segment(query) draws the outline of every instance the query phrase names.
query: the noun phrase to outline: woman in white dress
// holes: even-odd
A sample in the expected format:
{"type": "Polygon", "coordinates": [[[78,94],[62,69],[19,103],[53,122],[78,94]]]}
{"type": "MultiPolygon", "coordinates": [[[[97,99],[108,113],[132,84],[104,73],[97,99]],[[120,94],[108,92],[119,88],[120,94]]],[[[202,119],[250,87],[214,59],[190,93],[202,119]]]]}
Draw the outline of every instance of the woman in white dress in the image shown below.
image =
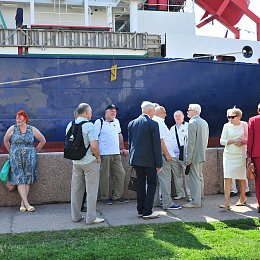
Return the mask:
{"type": "Polygon", "coordinates": [[[247,199],[245,195],[246,191],[246,147],[248,134],[247,123],[240,120],[242,116],[242,111],[239,109],[234,107],[234,108],[227,111],[229,122],[224,125],[221,136],[220,143],[225,146],[223,157],[224,181],[224,186],[225,202],[223,205],[219,205],[220,208],[227,208],[229,211],[231,207],[230,203],[230,199],[231,185],[232,179],[238,179],[239,181],[241,192],[240,198],[236,205],[237,206],[243,206],[247,204],[247,199]]]}

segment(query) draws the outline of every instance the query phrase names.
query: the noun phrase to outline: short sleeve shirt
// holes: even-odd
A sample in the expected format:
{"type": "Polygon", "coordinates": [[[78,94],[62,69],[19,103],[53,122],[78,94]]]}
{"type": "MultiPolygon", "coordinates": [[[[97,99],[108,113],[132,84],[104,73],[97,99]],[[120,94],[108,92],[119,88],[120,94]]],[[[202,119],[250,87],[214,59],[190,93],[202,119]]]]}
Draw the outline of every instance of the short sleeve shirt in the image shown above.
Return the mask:
{"type": "Polygon", "coordinates": [[[101,119],[96,119],[95,124],[96,128],[99,135],[98,142],[99,140],[99,147],[100,155],[107,155],[120,154],[119,139],[119,134],[121,133],[121,129],[120,125],[119,120],[115,118],[112,122],[108,121],[103,118],[102,117],[103,122],[102,127],[101,129],[101,119]]]}
{"type": "Polygon", "coordinates": [[[169,130],[164,121],[165,120],[159,117],[155,116],[154,115],[153,120],[156,121],[159,125],[160,138],[163,139],[167,149],[169,153],[172,157],[174,156],[173,149],[173,140],[169,130]]]}
{"type": "Polygon", "coordinates": [[[176,124],[173,126],[171,127],[170,132],[172,136],[174,144],[174,148],[173,149],[174,153],[174,157],[179,157],[179,149],[176,136],[175,130],[175,126],[177,127],[177,132],[178,134],[180,145],[180,146],[184,146],[184,139],[187,134],[188,124],[187,122],[184,122],[184,124],[182,123],[180,127],[179,126],[178,128],[176,124]]]}
{"type": "MultiPolygon", "coordinates": [[[[77,124],[81,123],[79,122],[85,121],[89,123],[82,124],[82,130],[84,141],[84,142],[86,149],[89,145],[91,141],[99,140],[98,139],[98,134],[96,128],[93,123],[89,122],[86,118],[80,117],[78,117],[75,122],[77,124]]],[[[96,159],[90,146],[86,154],[82,159],[78,160],[73,160],[73,164],[82,165],[87,164],[95,160],[96,159]]],[[[72,124],[72,122],[70,122],[67,127],[66,130],[66,135],[69,130],[72,124]]]]}

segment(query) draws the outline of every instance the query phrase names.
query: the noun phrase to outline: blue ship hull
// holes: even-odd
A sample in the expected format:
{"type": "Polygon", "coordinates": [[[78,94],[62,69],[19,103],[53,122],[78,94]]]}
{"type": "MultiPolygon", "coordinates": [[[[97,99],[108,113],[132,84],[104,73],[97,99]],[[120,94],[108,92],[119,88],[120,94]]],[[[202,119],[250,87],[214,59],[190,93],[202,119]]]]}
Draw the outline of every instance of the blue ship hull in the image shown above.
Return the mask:
{"type": "MultiPolygon", "coordinates": [[[[199,103],[202,107],[202,116],[209,124],[211,137],[219,137],[224,123],[226,123],[226,110],[236,105],[243,111],[242,120],[247,121],[249,117],[256,115],[256,107],[260,101],[260,64],[235,63],[201,60],[187,60],[170,62],[160,64],[122,69],[117,70],[117,79],[111,82],[109,71],[49,79],[45,79],[29,82],[0,85],[0,137],[1,143],[7,129],[15,123],[15,114],[22,109],[28,112],[30,124],[38,128],[44,135],[48,142],[63,142],[67,125],[73,118],[73,112],[79,103],[84,102],[89,103],[93,110],[92,120],[102,117],[107,104],[112,103],[116,104],[120,109],[117,116],[120,121],[123,135],[127,140],[127,126],[129,121],[137,117],[141,112],[140,105],[143,100],[148,100],[165,106],[167,113],[166,124],[170,127],[174,124],[173,113],[177,110],[181,110],[186,114],[189,103],[199,103]]],[[[0,82],[9,82],[15,80],[44,77],[73,73],[91,71],[110,68],[114,63],[119,67],[161,61],[167,61],[167,59],[147,58],[119,58],[89,57],[23,56],[1,55],[0,59],[1,67],[0,82]]]]}

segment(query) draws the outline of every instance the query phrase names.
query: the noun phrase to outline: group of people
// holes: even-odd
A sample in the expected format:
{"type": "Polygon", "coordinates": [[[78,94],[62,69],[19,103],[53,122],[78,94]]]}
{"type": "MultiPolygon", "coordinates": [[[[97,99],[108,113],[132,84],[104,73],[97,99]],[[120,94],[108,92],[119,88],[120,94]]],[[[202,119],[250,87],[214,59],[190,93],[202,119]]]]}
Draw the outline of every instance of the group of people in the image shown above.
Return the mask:
{"type": "MultiPolygon", "coordinates": [[[[85,147],[90,146],[84,157],[79,160],[73,160],[73,167],[71,187],[71,207],[72,219],[74,222],[78,222],[83,219],[80,211],[87,211],[86,220],[86,224],[95,224],[102,223],[105,219],[96,217],[96,204],[98,193],[98,188],[100,183],[101,200],[104,204],[109,205],[116,203],[128,203],[127,199],[123,198],[125,173],[121,159],[121,154],[127,156],[128,152],[124,147],[123,135],[122,135],[119,121],[116,119],[116,115],[118,108],[112,104],[107,106],[106,108],[104,117],[96,120],[94,124],[90,122],[92,111],[91,107],[85,103],[80,103],[75,112],[75,124],[85,121],[89,123],[82,125],[82,133],[84,140],[85,147]],[[111,197],[110,194],[110,172],[112,175],[112,179],[113,187],[111,197]],[[84,208],[84,200],[86,197],[86,206],[88,207],[84,208]]],[[[66,128],[66,134],[72,125],[71,121],[66,128]]]]}
{"type": "MultiPolygon", "coordinates": [[[[204,186],[202,171],[202,163],[205,159],[205,153],[208,141],[209,131],[207,122],[200,118],[201,107],[197,104],[190,104],[188,111],[188,116],[191,120],[189,124],[185,123],[183,112],[178,110],[174,114],[176,124],[169,130],[164,121],[166,114],[165,107],[149,102],[143,102],[141,106],[142,115],[128,124],[128,138],[130,157],[130,165],[135,168],[137,177],[137,204],[138,216],[147,219],[158,217],[158,213],[152,213],[153,205],[161,206],[165,209],[180,209],[181,206],[174,204],[171,197],[171,181],[173,172],[177,193],[176,200],[187,197],[189,203],[182,206],[189,208],[203,206],[204,186]],[[183,173],[189,164],[191,174],[185,177],[186,190],[183,183],[183,173]],[[187,135],[188,160],[185,160],[186,146],[184,142],[187,135]],[[162,202],[160,199],[159,190],[161,190],[162,202]]],[[[91,146],[85,156],[79,160],[73,160],[73,168],[71,188],[71,203],[72,221],[77,222],[83,219],[81,212],[84,208],[82,206],[82,197],[87,197],[87,210],[86,224],[101,223],[105,219],[96,217],[96,204],[99,184],[100,184],[101,200],[104,204],[109,205],[113,203],[125,203],[129,201],[123,197],[125,173],[121,160],[121,154],[127,156],[129,151],[125,150],[119,121],[116,119],[117,107],[112,104],[106,107],[104,118],[97,119],[94,123],[82,124],[82,131],[85,147],[91,146]],[[113,186],[110,197],[110,172],[113,186]],[[99,162],[101,165],[99,170],[99,162]]],[[[75,123],[78,124],[83,121],[90,121],[92,113],[91,107],[85,103],[81,103],[75,111],[75,123]]],[[[67,125],[66,134],[71,127],[72,121],[67,125]]]]}
{"type": "MultiPolygon", "coordinates": [[[[185,122],[183,112],[179,110],[175,111],[174,116],[176,124],[169,129],[165,123],[166,111],[164,107],[148,101],[144,101],[141,106],[142,114],[128,124],[129,164],[135,168],[137,177],[137,209],[139,218],[150,219],[159,217],[159,213],[153,211],[153,207],[160,206],[164,209],[173,210],[183,208],[196,208],[204,205],[204,181],[202,171],[203,162],[206,161],[206,151],[209,135],[209,128],[207,122],[200,117],[201,109],[200,104],[190,104],[187,111],[189,123],[185,122]],[[171,186],[172,174],[173,176],[177,195],[174,200],[186,198],[189,202],[181,206],[174,203],[171,196],[171,186]],[[187,174],[183,183],[183,176],[184,171],[187,174]]],[[[87,198],[87,224],[104,222],[104,219],[95,216],[98,187],[100,181],[101,201],[105,204],[110,205],[115,202],[122,203],[129,201],[122,197],[123,193],[125,173],[121,161],[120,154],[128,156],[128,151],[124,149],[124,144],[119,121],[116,118],[117,107],[112,104],[105,109],[105,117],[96,120],[94,124],[87,124],[90,130],[82,128],[86,148],[90,142],[90,148],[94,140],[96,149],[89,151],[89,156],[93,156],[92,161],[101,162],[100,179],[99,175],[99,166],[95,168],[96,174],[95,182],[91,182],[91,186],[94,192],[89,188],[88,171],[94,170],[90,164],[83,160],[73,161],[72,189],[71,206],[73,222],[80,221],[82,217],[81,212],[81,202],[86,184],[87,198]],[[113,189],[111,196],[109,187],[110,179],[110,173],[112,173],[113,189]],[[88,165],[88,170],[83,169],[88,165]]],[[[259,156],[252,147],[256,147],[255,132],[244,122],[240,121],[243,113],[240,109],[235,108],[227,110],[228,123],[224,125],[220,143],[225,146],[223,159],[225,203],[219,207],[230,209],[229,197],[230,197],[232,179],[239,179],[241,192],[240,198],[236,206],[246,205],[246,143],[252,141],[251,152],[249,158],[259,156]]],[[[77,110],[79,117],[76,121],[78,124],[85,113],[90,115],[84,119],[89,121],[91,117],[91,107],[86,104],[80,104],[77,110]],[[85,107],[83,115],[81,111],[81,106],[85,107]]],[[[259,184],[256,178],[256,194],[259,202],[259,184]]],[[[253,158],[255,163],[257,168],[257,160],[253,158]]],[[[70,122],[66,131],[70,128],[70,122]]],[[[258,111],[260,112],[260,105],[258,111]]]]}
{"type": "MultiPolygon", "coordinates": [[[[176,124],[169,129],[165,123],[166,111],[164,107],[145,100],[141,105],[142,114],[137,118],[131,121],[128,126],[128,140],[129,152],[124,147],[124,142],[119,121],[116,118],[118,107],[112,104],[107,106],[104,117],[96,120],[95,123],[90,122],[92,115],[92,110],[89,104],[81,103],[75,111],[75,123],[88,122],[82,125],[82,133],[85,147],[89,148],[83,158],[79,160],[73,160],[73,168],[71,186],[71,212],[73,221],[77,222],[83,219],[81,211],[87,211],[86,224],[97,224],[103,222],[103,218],[96,217],[96,206],[99,184],[101,195],[101,201],[108,206],[114,203],[128,203],[127,199],[123,198],[125,173],[121,160],[121,155],[129,156],[129,164],[135,168],[137,179],[137,204],[138,218],[149,219],[159,217],[159,213],[153,211],[153,206],[160,206],[164,209],[173,210],[183,207],[192,208],[204,206],[204,183],[202,171],[203,162],[206,161],[206,150],[208,142],[209,130],[207,122],[200,117],[201,107],[197,104],[190,104],[187,111],[189,123],[185,122],[183,112],[179,110],[175,111],[174,116],[176,124]],[[189,202],[181,206],[174,203],[171,196],[171,185],[172,173],[177,195],[174,200],[186,198],[189,202]],[[83,207],[86,199],[87,208],[83,207]],[[185,186],[183,181],[185,175],[185,186]]],[[[218,207],[231,209],[230,199],[232,179],[239,179],[241,194],[237,206],[246,205],[246,163],[253,161],[256,167],[255,189],[258,206],[258,212],[260,212],[260,103],[258,109],[258,116],[250,118],[248,123],[241,121],[242,111],[237,108],[228,109],[227,114],[228,122],[224,125],[220,140],[221,144],[225,146],[223,158],[225,203],[218,207]]],[[[4,144],[9,154],[11,168],[10,175],[10,183],[17,186],[21,199],[20,212],[27,211],[32,212],[36,209],[28,203],[28,195],[30,186],[37,177],[37,167],[36,160],[37,154],[47,141],[38,129],[28,124],[28,114],[22,110],[16,114],[16,124],[11,126],[7,131],[4,138],[4,144]],[[35,137],[39,142],[36,148],[33,144],[35,137]]],[[[72,125],[71,121],[66,128],[66,134],[72,125]]]]}
{"type": "Polygon", "coordinates": [[[134,166],[137,174],[137,205],[138,217],[148,219],[159,217],[159,213],[153,212],[154,198],[155,197],[155,205],[159,205],[160,201],[158,195],[155,196],[157,184],[157,175],[160,184],[162,197],[162,205],[163,209],[180,209],[181,206],[174,204],[171,197],[171,172],[173,172],[176,183],[177,197],[174,199],[180,199],[186,197],[182,185],[182,174],[184,169],[189,166],[189,177],[186,177],[186,189],[189,201],[182,206],[188,208],[202,207],[204,198],[204,183],[202,171],[202,164],[206,159],[205,151],[208,143],[209,131],[207,122],[200,117],[201,109],[200,105],[196,104],[190,104],[186,115],[190,118],[189,124],[185,124],[184,120],[184,114],[180,111],[176,111],[174,114],[176,125],[169,130],[164,121],[166,114],[165,108],[156,104],[146,101],[141,104],[142,114],[136,119],[130,122],[128,126],[128,137],[130,160],[130,165],[134,166]]]}

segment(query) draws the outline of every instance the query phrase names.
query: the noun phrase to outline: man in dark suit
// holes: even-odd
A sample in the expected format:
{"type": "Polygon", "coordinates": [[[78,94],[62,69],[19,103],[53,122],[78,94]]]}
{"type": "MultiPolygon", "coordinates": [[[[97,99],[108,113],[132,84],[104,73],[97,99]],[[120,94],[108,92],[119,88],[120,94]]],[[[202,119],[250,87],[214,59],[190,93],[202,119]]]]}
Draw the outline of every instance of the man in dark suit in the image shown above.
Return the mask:
{"type": "Polygon", "coordinates": [[[258,213],[260,213],[260,102],[257,109],[259,115],[253,117],[249,119],[248,128],[248,139],[247,146],[248,158],[249,162],[253,161],[255,165],[256,169],[257,175],[255,179],[255,188],[256,196],[258,204],[258,213]]]}
{"type": "Polygon", "coordinates": [[[146,219],[157,218],[160,214],[152,211],[157,182],[157,171],[159,172],[162,168],[162,157],[160,136],[158,123],[152,120],[155,110],[155,105],[149,101],[144,101],[141,106],[142,110],[142,114],[136,119],[130,122],[128,126],[128,134],[130,165],[135,167],[137,178],[137,203],[138,217],[146,219]],[[147,188],[145,187],[147,182],[147,188]]]}

